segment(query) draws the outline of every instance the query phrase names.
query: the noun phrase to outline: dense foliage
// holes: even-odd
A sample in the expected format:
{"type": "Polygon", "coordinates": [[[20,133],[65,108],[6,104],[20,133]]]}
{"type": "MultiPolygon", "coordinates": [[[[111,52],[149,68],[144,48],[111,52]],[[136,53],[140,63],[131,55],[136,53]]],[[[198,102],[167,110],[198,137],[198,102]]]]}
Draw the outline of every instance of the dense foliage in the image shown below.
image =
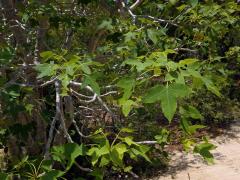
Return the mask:
{"type": "Polygon", "coordinates": [[[21,179],[56,179],[60,177],[67,179],[88,179],[92,177],[99,179],[114,177],[116,173],[124,173],[137,178],[135,172],[139,172],[139,164],[147,162],[153,166],[167,162],[169,146],[180,143],[184,150],[200,154],[209,163],[213,162],[213,157],[210,151],[216,147],[209,142],[207,137],[196,135],[197,131],[239,118],[240,62],[240,9],[237,0],[216,1],[212,0],[168,0],[65,0],[22,0],[18,1],[2,0],[0,4],[1,10],[0,29],[0,145],[3,151],[0,155],[1,179],[15,177],[21,179]]]}

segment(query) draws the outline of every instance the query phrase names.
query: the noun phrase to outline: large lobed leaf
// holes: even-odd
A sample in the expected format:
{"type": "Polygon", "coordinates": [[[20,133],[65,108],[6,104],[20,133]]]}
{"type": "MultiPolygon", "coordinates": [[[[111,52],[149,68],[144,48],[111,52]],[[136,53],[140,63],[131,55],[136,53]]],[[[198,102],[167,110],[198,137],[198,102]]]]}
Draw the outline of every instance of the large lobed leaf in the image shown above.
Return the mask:
{"type": "Polygon", "coordinates": [[[150,89],[143,98],[143,102],[146,103],[154,103],[158,101],[162,102],[161,103],[161,106],[163,113],[170,123],[176,111],[177,107],[177,98],[183,97],[187,96],[190,92],[190,91],[189,87],[183,84],[172,83],[174,84],[164,86],[160,85],[157,85],[150,89]]]}

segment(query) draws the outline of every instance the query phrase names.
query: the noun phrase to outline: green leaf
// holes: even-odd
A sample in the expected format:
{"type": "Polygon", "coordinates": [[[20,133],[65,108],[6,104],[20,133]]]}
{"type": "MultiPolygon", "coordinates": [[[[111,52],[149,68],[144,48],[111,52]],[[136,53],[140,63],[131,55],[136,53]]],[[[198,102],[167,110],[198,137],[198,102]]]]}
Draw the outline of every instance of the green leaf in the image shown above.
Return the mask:
{"type": "Polygon", "coordinates": [[[94,132],[93,135],[97,135],[98,134],[103,133],[103,129],[101,128],[100,128],[94,132]]]}
{"type": "Polygon", "coordinates": [[[106,144],[97,151],[97,156],[99,156],[99,157],[110,153],[110,146],[108,141],[107,140],[106,144]]]}
{"type": "Polygon", "coordinates": [[[37,78],[50,77],[56,75],[56,71],[58,67],[58,65],[50,63],[51,64],[45,63],[44,64],[40,64],[35,67],[35,69],[39,72],[39,76],[38,74],[37,78]]]}
{"type": "Polygon", "coordinates": [[[180,121],[181,128],[182,128],[185,133],[190,134],[189,131],[189,127],[190,125],[187,119],[188,118],[182,117],[180,121]]]}
{"type": "Polygon", "coordinates": [[[0,172],[0,179],[3,180],[9,180],[10,179],[7,173],[0,172]]]}
{"type": "Polygon", "coordinates": [[[191,139],[184,139],[182,142],[183,147],[186,152],[188,152],[192,149],[190,148],[196,143],[191,139]]]}
{"type": "Polygon", "coordinates": [[[52,170],[50,171],[45,173],[40,179],[43,180],[51,180],[49,179],[53,180],[56,180],[60,177],[64,175],[64,172],[57,170],[52,170]]]}
{"type": "Polygon", "coordinates": [[[31,116],[32,112],[32,111],[34,107],[34,105],[30,104],[26,104],[25,106],[26,112],[28,112],[31,116]]]}
{"type": "Polygon", "coordinates": [[[52,170],[52,164],[54,163],[53,160],[43,160],[41,165],[41,169],[43,169],[43,170],[48,172],[52,170]]]}
{"type": "Polygon", "coordinates": [[[141,146],[135,146],[135,147],[130,149],[133,154],[130,153],[131,158],[135,159],[134,156],[141,156],[146,160],[149,162],[151,162],[151,161],[146,154],[149,150],[150,148],[148,146],[144,145],[139,145],[141,146]]]}
{"type": "Polygon", "coordinates": [[[174,83],[169,86],[167,85],[165,86],[157,85],[149,90],[143,99],[143,102],[148,103],[152,103],[156,102],[160,100],[163,113],[170,123],[175,113],[177,106],[177,98],[179,97],[183,97],[187,96],[190,92],[190,91],[187,85],[174,83]]]}
{"type": "Polygon", "coordinates": [[[192,135],[193,134],[199,129],[205,128],[207,126],[201,125],[196,125],[198,124],[189,126],[189,131],[192,135]]]}
{"type": "Polygon", "coordinates": [[[129,128],[123,128],[119,131],[126,133],[130,133],[134,132],[134,130],[129,128]]]}
{"type": "Polygon", "coordinates": [[[95,146],[88,150],[87,155],[91,156],[91,162],[94,167],[96,165],[98,161],[101,156],[104,156],[110,153],[110,146],[109,141],[104,138],[104,140],[99,142],[98,142],[100,147],[95,147],[95,146]]]}
{"type": "Polygon", "coordinates": [[[119,144],[114,145],[112,148],[110,155],[112,161],[115,166],[123,167],[124,166],[123,161],[124,153],[127,152],[127,148],[125,144],[121,143],[117,143],[119,144]]]}
{"type": "Polygon", "coordinates": [[[133,137],[129,136],[125,137],[122,139],[122,141],[127,143],[129,146],[133,145],[140,146],[135,142],[133,141],[133,137]]]}
{"type": "Polygon", "coordinates": [[[2,65],[7,64],[11,62],[14,56],[14,50],[12,48],[8,47],[2,48],[1,46],[0,51],[0,64],[2,65]]]}
{"type": "Polygon", "coordinates": [[[121,143],[119,143],[115,145],[114,144],[113,149],[117,149],[115,150],[120,154],[125,154],[123,153],[127,152],[127,148],[125,144],[121,143]]]}
{"type": "Polygon", "coordinates": [[[140,72],[144,70],[148,67],[152,65],[153,65],[154,62],[152,61],[146,60],[148,61],[142,62],[141,63],[142,59],[127,59],[129,60],[125,60],[122,64],[122,65],[126,65],[126,64],[130,65],[135,66],[138,72],[140,72]]]}
{"type": "Polygon", "coordinates": [[[122,162],[123,156],[123,154],[119,154],[117,150],[115,148],[111,151],[110,155],[111,161],[112,161],[114,166],[124,167],[123,160],[122,162]]]}
{"type": "Polygon", "coordinates": [[[121,88],[123,89],[123,97],[120,99],[125,99],[125,100],[129,99],[132,93],[133,89],[135,86],[135,79],[131,77],[125,77],[121,79],[117,82],[117,84],[116,85],[121,88]]]}
{"type": "Polygon", "coordinates": [[[209,77],[202,77],[202,81],[206,84],[205,85],[210,92],[211,90],[211,92],[219,97],[221,97],[221,92],[220,94],[219,90],[214,84],[209,77]]]}
{"type": "Polygon", "coordinates": [[[86,84],[90,86],[97,95],[100,95],[100,88],[98,84],[95,79],[96,78],[94,78],[90,76],[86,75],[84,79],[84,84],[86,84]]]}
{"type": "Polygon", "coordinates": [[[76,64],[68,64],[66,68],[66,74],[70,76],[73,76],[75,72],[76,64]]]}
{"type": "Polygon", "coordinates": [[[132,31],[129,32],[125,34],[124,35],[125,39],[124,37],[125,44],[126,43],[137,38],[138,33],[134,32],[130,32],[132,31]]]}
{"type": "Polygon", "coordinates": [[[153,87],[149,90],[148,91],[143,98],[143,102],[146,103],[154,103],[158,101],[160,101],[161,97],[160,97],[163,90],[164,92],[164,86],[160,85],[157,85],[153,87]]]}
{"type": "Polygon", "coordinates": [[[103,170],[99,169],[94,169],[90,174],[90,175],[95,177],[96,180],[103,180],[104,176],[103,172],[105,172],[103,170]]]}
{"type": "Polygon", "coordinates": [[[168,63],[166,64],[169,70],[169,71],[173,71],[177,70],[178,66],[179,67],[178,63],[172,62],[174,61],[168,61],[170,62],[166,62],[168,63]]]}
{"type": "Polygon", "coordinates": [[[199,71],[191,69],[192,68],[188,68],[187,71],[187,73],[190,73],[188,74],[196,78],[202,78],[202,76],[199,71]]]}
{"type": "Polygon", "coordinates": [[[109,156],[102,156],[100,162],[99,167],[103,167],[109,164],[110,162],[110,160],[109,156]]]}
{"type": "Polygon", "coordinates": [[[98,29],[102,29],[111,30],[113,29],[112,22],[112,20],[110,19],[108,20],[103,20],[102,22],[98,27],[98,29]]]}
{"type": "Polygon", "coordinates": [[[128,166],[124,168],[124,172],[130,172],[131,171],[133,167],[132,166],[128,166]]]}
{"type": "Polygon", "coordinates": [[[137,105],[134,101],[130,100],[120,99],[119,103],[122,107],[122,111],[125,117],[127,117],[131,110],[133,105],[137,105]]]}
{"type": "Polygon", "coordinates": [[[169,86],[169,90],[171,91],[171,95],[172,94],[176,97],[180,97],[182,98],[188,96],[191,92],[191,90],[187,85],[183,84],[174,83],[169,86]]]}
{"type": "Polygon", "coordinates": [[[183,75],[182,76],[181,72],[178,72],[178,76],[176,80],[175,78],[175,82],[179,84],[184,84],[185,86],[186,82],[185,84],[185,79],[183,75]]]}
{"type": "Polygon", "coordinates": [[[95,147],[92,147],[92,148],[88,150],[87,155],[91,156],[91,162],[94,167],[97,162],[98,162],[99,156],[98,154],[99,148],[95,147]]]}
{"type": "Polygon", "coordinates": [[[85,63],[81,63],[80,66],[82,71],[86,74],[91,74],[91,70],[87,64],[85,63]]]}
{"type": "Polygon", "coordinates": [[[46,61],[53,57],[53,56],[56,54],[51,51],[45,51],[40,53],[40,57],[41,57],[46,61]]]}
{"type": "Polygon", "coordinates": [[[24,156],[20,161],[19,163],[18,161],[18,163],[14,165],[14,169],[20,169],[21,168],[28,162],[29,156],[24,156]]]}
{"type": "Polygon", "coordinates": [[[67,91],[68,93],[68,86],[70,82],[71,79],[70,78],[67,74],[63,73],[65,74],[62,74],[58,77],[61,82],[62,87],[61,90],[61,95],[63,96],[67,96],[68,95],[67,91]]]}
{"type": "Polygon", "coordinates": [[[199,153],[209,164],[213,163],[213,160],[214,158],[210,151],[216,149],[216,146],[210,143],[206,142],[199,144],[195,146],[194,151],[194,153],[199,153]]]}
{"type": "Polygon", "coordinates": [[[154,44],[157,44],[158,40],[158,32],[156,30],[152,29],[148,29],[147,32],[148,36],[154,44]]]}
{"type": "Polygon", "coordinates": [[[178,0],[169,0],[169,2],[171,5],[175,5],[176,4],[178,0]]]}
{"type": "Polygon", "coordinates": [[[165,77],[165,81],[172,81],[176,79],[171,73],[167,73],[165,77]]]}
{"type": "Polygon", "coordinates": [[[86,151],[84,146],[83,145],[79,146],[78,144],[74,143],[70,143],[60,146],[55,146],[53,147],[51,152],[52,152],[53,159],[62,162],[63,160],[67,160],[67,165],[66,170],[70,169],[70,168],[75,161],[76,158],[81,155],[85,155],[85,153],[86,151]]]}
{"type": "Polygon", "coordinates": [[[176,111],[177,105],[177,101],[176,97],[172,94],[171,95],[171,90],[170,92],[169,88],[166,88],[161,97],[161,106],[163,113],[170,123],[176,111]]]}
{"type": "Polygon", "coordinates": [[[132,89],[133,88],[133,84],[135,84],[135,79],[134,79],[130,77],[125,77],[121,79],[117,82],[117,84],[116,85],[121,88],[126,89],[132,89]]]}
{"type": "Polygon", "coordinates": [[[195,119],[203,119],[203,117],[198,110],[194,107],[190,105],[186,107],[180,107],[179,112],[185,117],[189,117],[195,119]]]}
{"type": "Polygon", "coordinates": [[[198,3],[198,0],[189,0],[190,3],[192,7],[196,7],[198,3]]]}
{"type": "Polygon", "coordinates": [[[189,134],[189,135],[193,134],[199,129],[205,128],[207,126],[201,125],[191,125],[186,117],[182,117],[180,122],[181,126],[185,133],[189,134]]]}
{"type": "Polygon", "coordinates": [[[187,65],[192,64],[198,61],[198,59],[194,59],[190,58],[188,59],[186,59],[179,61],[180,66],[181,65],[187,65]]]}
{"type": "Polygon", "coordinates": [[[154,138],[156,139],[159,144],[163,144],[167,143],[170,132],[166,129],[164,128],[162,129],[161,130],[160,134],[155,136],[154,138]]]}

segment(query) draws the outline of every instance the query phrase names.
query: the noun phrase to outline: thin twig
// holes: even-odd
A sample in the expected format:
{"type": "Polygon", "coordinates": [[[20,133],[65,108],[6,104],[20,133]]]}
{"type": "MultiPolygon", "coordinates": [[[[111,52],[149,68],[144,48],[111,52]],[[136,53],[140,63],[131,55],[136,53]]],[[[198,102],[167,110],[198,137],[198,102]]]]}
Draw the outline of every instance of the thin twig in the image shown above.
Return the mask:
{"type": "Polygon", "coordinates": [[[142,141],[138,142],[135,143],[139,144],[158,144],[158,142],[156,141],[142,141]]]}
{"type": "Polygon", "coordinates": [[[198,51],[199,50],[194,50],[187,48],[176,48],[173,50],[178,51],[186,51],[194,53],[197,53],[198,51]]]}
{"type": "Polygon", "coordinates": [[[138,18],[143,18],[155,21],[155,22],[164,23],[170,24],[176,26],[177,26],[179,25],[170,20],[166,20],[155,17],[148,15],[137,15],[132,12],[131,8],[128,7],[123,0],[121,0],[121,3],[123,8],[127,9],[128,12],[133,19],[134,23],[137,17],[138,18]]]}
{"type": "Polygon", "coordinates": [[[155,22],[164,23],[170,24],[176,26],[177,26],[179,25],[175,23],[170,20],[166,20],[158,18],[148,15],[136,15],[136,18],[143,18],[155,21],[155,22]]]}
{"type": "Polygon", "coordinates": [[[40,87],[42,87],[46,86],[50,84],[53,84],[57,78],[58,77],[56,77],[52,79],[48,81],[47,81],[40,85],[40,87]]]}
{"type": "Polygon", "coordinates": [[[86,98],[91,99],[94,97],[92,96],[88,96],[77,92],[70,88],[70,92],[71,92],[77,95],[77,96],[86,98]]]}
{"type": "Polygon", "coordinates": [[[80,165],[76,162],[75,161],[75,165],[81,170],[87,172],[92,172],[93,170],[89,168],[85,168],[80,165]]]}
{"type": "Polygon", "coordinates": [[[76,96],[78,100],[83,103],[91,103],[95,101],[97,97],[97,96],[96,92],[93,96],[92,95],[90,100],[83,100],[78,97],[80,94],[73,90],[71,90],[72,94],[75,95],[75,98],[76,96]]]}
{"type": "Polygon", "coordinates": [[[94,111],[94,109],[84,106],[78,106],[79,108],[86,109],[92,111],[94,111]]]}
{"type": "Polygon", "coordinates": [[[62,46],[62,49],[69,49],[70,47],[73,34],[73,30],[71,29],[69,29],[66,33],[66,37],[65,41],[62,46]]]}
{"type": "Polygon", "coordinates": [[[142,0],[136,0],[135,3],[130,6],[130,9],[133,10],[134,9],[144,1],[142,0]]]}
{"type": "Polygon", "coordinates": [[[49,129],[47,144],[46,143],[45,150],[44,159],[49,159],[50,155],[49,150],[50,149],[53,138],[53,133],[55,128],[55,124],[56,124],[57,119],[56,117],[54,118],[53,119],[51,123],[50,130],[49,129]]]}
{"type": "MultiPolygon", "coordinates": [[[[96,97],[99,103],[104,107],[107,112],[109,112],[112,117],[114,116],[113,112],[109,109],[106,103],[102,100],[100,96],[96,94],[90,86],[85,86],[86,89],[93,93],[95,93],[93,94],[97,96],[96,97]]],[[[82,83],[77,82],[73,81],[70,81],[70,85],[78,86],[82,86],[82,83]]]]}
{"type": "Polygon", "coordinates": [[[131,171],[128,173],[131,174],[134,178],[139,179],[139,176],[133,172],[131,171]]]}
{"type": "Polygon", "coordinates": [[[115,91],[112,91],[108,92],[104,94],[100,95],[100,97],[102,97],[112,94],[117,94],[119,92],[115,91]]]}
{"type": "Polygon", "coordinates": [[[74,118],[72,121],[75,128],[78,134],[82,137],[87,138],[89,138],[93,135],[84,135],[80,130],[74,118]]]}
{"type": "Polygon", "coordinates": [[[61,91],[61,84],[59,80],[57,80],[55,81],[56,97],[56,114],[61,123],[61,126],[63,130],[64,135],[67,139],[69,143],[70,142],[72,143],[73,141],[67,130],[65,122],[64,114],[63,114],[62,110],[61,106],[62,108],[62,100],[60,95],[61,91]]]}

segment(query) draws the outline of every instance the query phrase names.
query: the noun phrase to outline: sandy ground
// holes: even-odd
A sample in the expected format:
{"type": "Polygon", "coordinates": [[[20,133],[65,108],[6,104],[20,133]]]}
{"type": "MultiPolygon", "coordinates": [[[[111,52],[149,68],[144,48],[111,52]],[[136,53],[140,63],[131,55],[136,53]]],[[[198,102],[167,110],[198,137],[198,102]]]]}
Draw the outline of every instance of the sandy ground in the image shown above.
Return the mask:
{"type": "Polygon", "coordinates": [[[231,129],[226,131],[223,135],[211,140],[217,147],[213,152],[215,159],[214,165],[207,165],[198,155],[188,154],[177,152],[174,154],[172,159],[170,163],[169,171],[167,173],[161,174],[157,177],[150,179],[153,180],[170,180],[174,179],[179,180],[240,180],[240,120],[232,125],[231,129]]]}

